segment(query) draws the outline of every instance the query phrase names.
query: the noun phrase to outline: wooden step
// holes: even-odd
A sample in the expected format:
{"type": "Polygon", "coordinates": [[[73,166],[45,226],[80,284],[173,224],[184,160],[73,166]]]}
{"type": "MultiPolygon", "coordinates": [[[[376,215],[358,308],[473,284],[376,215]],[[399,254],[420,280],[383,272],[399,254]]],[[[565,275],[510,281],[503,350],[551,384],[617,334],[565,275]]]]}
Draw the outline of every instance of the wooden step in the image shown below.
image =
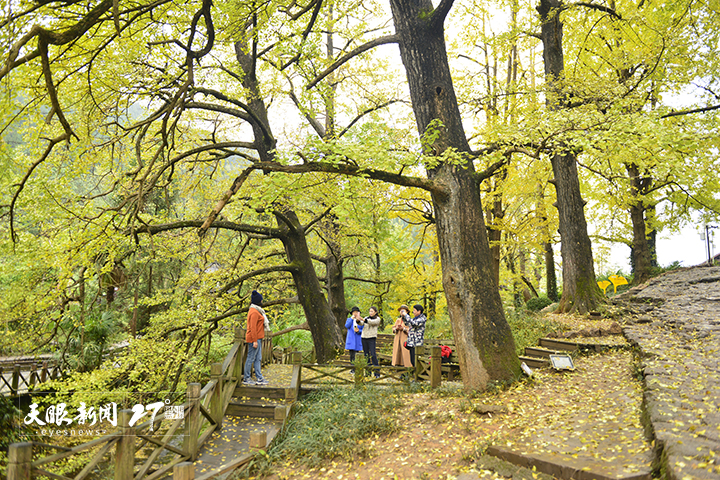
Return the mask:
{"type": "Polygon", "coordinates": [[[570,342],[557,339],[547,338],[541,338],[539,341],[539,346],[548,349],[556,350],[561,351],[575,351],[580,348],[578,343],[570,342]]]}
{"type": "Polygon", "coordinates": [[[549,356],[558,353],[558,351],[544,348],[540,347],[525,347],[524,352],[525,356],[532,357],[549,358],[549,356]]]}
{"type": "Polygon", "coordinates": [[[250,400],[244,400],[233,399],[229,403],[225,414],[230,416],[243,417],[266,418],[275,418],[275,409],[279,406],[285,406],[285,403],[281,402],[269,402],[256,399],[250,400]]]}
{"type": "Polygon", "coordinates": [[[585,350],[589,350],[597,352],[601,352],[607,348],[607,345],[597,344],[592,344],[572,342],[568,341],[550,338],[541,338],[539,341],[539,346],[551,349],[568,351],[585,350]]]}
{"type": "Polygon", "coordinates": [[[280,399],[284,400],[286,398],[285,393],[285,388],[262,386],[245,386],[239,385],[234,389],[233,397],[265,398],[274,399],[280,399]]]}
{"type": "Polygon", "coordinates": [[[524,356],[520,356],[519,358],[521,362],[525,362],[530,368],[543,368],[551,366],[549,358],[532,357],[524,356]]]}

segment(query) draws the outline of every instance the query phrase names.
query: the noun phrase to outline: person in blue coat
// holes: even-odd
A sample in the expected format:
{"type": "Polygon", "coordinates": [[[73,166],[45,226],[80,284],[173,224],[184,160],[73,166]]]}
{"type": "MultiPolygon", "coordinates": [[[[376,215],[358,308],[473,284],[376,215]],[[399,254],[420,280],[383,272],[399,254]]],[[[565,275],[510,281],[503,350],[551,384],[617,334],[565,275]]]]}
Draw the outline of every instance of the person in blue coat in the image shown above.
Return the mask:
{"type": "Polygon", "coordinates": [[[359,307],[353,306],[351,310],[351,316],[346,320],[345,327],[347,329],[345,349],[349,351],[350,361],[353,362],[357,353],[363,351],[362,346],[361,333],[364,325],[358,325],[356,320],[362,320],[359,307]]]}

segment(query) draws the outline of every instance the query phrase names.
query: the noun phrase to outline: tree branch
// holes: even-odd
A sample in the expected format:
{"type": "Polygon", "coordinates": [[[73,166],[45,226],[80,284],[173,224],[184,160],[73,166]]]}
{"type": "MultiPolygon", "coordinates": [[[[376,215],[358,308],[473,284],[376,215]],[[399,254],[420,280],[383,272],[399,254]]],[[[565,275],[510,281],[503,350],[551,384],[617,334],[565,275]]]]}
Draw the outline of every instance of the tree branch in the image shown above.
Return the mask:
{"type": "Polygon", "coordinates": [[[358,115],[345,127],[341,131],[336,137],[340,138],[356,123],[363,117],[368,114],[386,107],[390,105],[398,102],[402,102],[402,100],[394,99],[396,100],[390,100],[369,108],[365,110],[358,115]]]}
{"type": "Polygon", "coordinates": [[[662,119],[678,116],[688,115],[696,113],[703,113],[720,109],[720,105],[716,105],[712,106],[685,110],[675,111],[665,114],[660,117],[662,119]]]}
{"type": "Polygon", "coordinates": [[[430,28],[435,29],[441,28],[455,0],[441,0],[440,4],[434,9],[431,15],[430,22],[430,28]]]}
{"type": "Polygon", "coordinates": [[[602,5],[586,2],[579,2],[574,4],[568,5],[567,9],[574,6],[579,6],[597,10],[604,12],[609,14],[618,20],[622,20],[622,17],[613,9],[609,7],[602,5]]]}
{"type": "Polygon", "coordinates": [[[210,226],[217,218],[221,211],[231,198],[231,197],[237,193],[253,170],[252,168],[246,168],[234,181],[231,187],[223,196],[212,210],[203,224],[198,230],[198,234],[201,238],[206,233],[210,226]]]}
{"type": "Polygon", "coordinates": [[[445,188],[428,179],[417,177],[409,177],[380,170],[368,168],[362,168],[352,165],[340,165],[322,162],[311,162],[298,165],[284,165],[274,162],[258,162],[253,165],[254,168],[272,172],[295,173],[308,173],[315,172],[334,173],[359,177],[365,177],[397,185],[422,189],[445,197],[448,193],[445,188]]]}
{"type": "MultiPolygon", "coordinates": [[[[243,224],[239,224],[228,221],[216,221],[211,224],[209,228],[213,228],[222,229],[261,235],[274,238],[279,238],[282,234],[280,230],[267,227],[243,224]]],[[[199,228],[205,223],[198,220],[187,220],[156,225],[145,225],[136,229],[136,233],[148,233],[152,235],[163,232],[168,231],[186,228],[199,228]]]]}
{"type": "Polygon", "coordinates": [[[9,207],[9,218],[11,238],[13,242],[17,242],[18,238],[14,228],[14,216],[15,206],[20,195],[35,168],[41,164],[51,153],[55,145],[69,138],[69,134],[67,132],[51,140],[42,155],[42,156],[33,163],[27,171],[19,184],[17,189],[14,194],[9,207]]]}
{"type": "Polygon", "coordinates": [[[377,46],[394,43],[398,43],[399,37],[393,34],[377,38],[366,43],[356,48],[338,59],[331,65],[327,69],[322,72],[306,86],[307,90],[311,89],[327,76],[335,70],[354,57],[377,46]]]}
{"type": "Polygon", "coordinates": [[[302,36],[299,47],[298,46],[298,51],[285,65],[281,66],[280,71],[284,70],[292,64],[298,61],[300,57],[302,47],[311,31],[316,21],[323,3],[323,0],[315,0],[315,7],[312,14],[311,18],[302,36]]]}
{"type": "Polygon", "coordinates": [[[219,293],[226,293],[231,289],[241,285],[247,280],[258,276],[276,272],[292,272],[296,270],[296,268],[289,265],[278,265],[276,266],[272,266],[256,270],[247,273],[231,281],[219,290],[219,293]]]}
{"type": "Polygon", "coordinates": [[[269,336],[272,338],[297,330],[310,330],[308,322],[307,321],[301,324],[289,327],[277,332],[269,332],[269,336]]]}

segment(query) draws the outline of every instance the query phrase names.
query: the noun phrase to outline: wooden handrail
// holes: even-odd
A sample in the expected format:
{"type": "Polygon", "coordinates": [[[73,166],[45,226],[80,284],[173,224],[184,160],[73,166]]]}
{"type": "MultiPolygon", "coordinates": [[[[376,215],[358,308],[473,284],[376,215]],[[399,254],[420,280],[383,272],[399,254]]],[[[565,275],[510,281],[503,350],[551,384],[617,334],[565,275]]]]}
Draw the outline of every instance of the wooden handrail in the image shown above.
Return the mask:
{"type": "MultiPolygon", "coordinates": [[[[116,472],[115,479],[155,480],[163,477],[177,464],[195,457],[199,448],[221,425],[221,419],[227,409],[235,389],[242,375],[242,362],[245,354],[244,329],[236,329],[234,342],[219,368],[213,367],[213,378],[201,389],[193,386],[194,398],[189,398],[181,405],[184,419],[175,420],[160,439],[153,437],[146,431],[166,420],[166,412],[160,413],[153,418],[132,427],[122,424],[128,422],[132,411],[121,411],[119,431],[101,437],[70,448],[44,444],[34,444],[46,448],[57,448],[65,451],[32,461],[32,444],[30,444],[30,457],[21,459],[32,479],[32,471],[53,478],[68,478],[39,468],[39,467],[70,456],[105,443],[76,478],[80,479],[87,475],[102,459],[114,444],[122,451],[123,465],[116,463],[116,468],[125,469],[120,473],[116,472]],[[145,442],[151,443],[157,446],[139,468],[137,475],[133,475],[134,465],[134,441],[138,437],[145,442]],[[190,421],[189,433],[193,435],[181,449],[168,444],[181,423],[190,421]],[[167,450],[176,454],[175,458],[168,464],[148,475],[149,471],[162,450],[167,450]],[[220,419],[214,419],[218,406],[222,407],[220,419]]],[[[40,379],[46,377],[55,378],[60,372],[59,366],[45,363],[39,374],[36,369],[31,370],[30,378],[40,379]]],[[[295,391],[299,393],[300,383],[299,370],[301,366],[298,361],[292,384],[295,391]]],[[[28,380],[16,368],[15,380],[19,387],[21,380],[28,385],[28,380]]],[[[248,461],[249,457],[239,462],[230,462],[237,466],[248,461]]],[[[272,342],[266,342],[268,352],[272,350],[272,342]]],[[[8,384],[7,380],[3,378],[4,383],[8,384]]]]}

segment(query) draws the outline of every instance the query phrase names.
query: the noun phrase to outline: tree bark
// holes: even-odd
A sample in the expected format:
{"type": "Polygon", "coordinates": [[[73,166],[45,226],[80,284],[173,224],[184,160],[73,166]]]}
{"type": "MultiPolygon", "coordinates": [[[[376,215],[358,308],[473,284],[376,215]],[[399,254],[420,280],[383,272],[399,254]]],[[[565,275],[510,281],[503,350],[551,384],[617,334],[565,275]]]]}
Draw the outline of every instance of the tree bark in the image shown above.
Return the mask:
{"type": "MultiPolygon", "coordinates": [[[[444,187],[444,193],[434,192],[432,196],[443,276],[443,284],[465,389],[484,389],[490,381],[506,381],[519,377],[520,370],[513,337],[505,317],[499,293],[492,276],[491,258],[479,189],[473,176],[474,168],[470,160],[461,164],[441,163],[428,169],[428,176],[435,182],[444,187]]],[[[450,74],[445,46],[443,22],[451,1],[443,0],[434,12],[431,0],[390,0],[402,60],[405,68],[418,130],[422,137],[432,122],[440,121],[439,134],[434,143],[426,147],[426,153],[439,155],[452,148],[461,155],[471,152],[464,131],[450,74]]]]}
{"type": "MultiPolygon", "coordinates": [[[[596,308],[601,299],[601,292],[595,281],[594,265],[591,244],[587,231],[587,225],[584,213],[584,202],[581,196],[575,152],[555,152],[551,157],[555,186],[557,194],[557,205],[559,216],[559,229],[561,237],[561,253],[563,261],[563,290],[557,312],[567,312],[586,313],[596,308]]],[[[562,5],[561,0],[541,0],[538,9],[542,21],[541,35],[543,43],[544,67],[546,78],[554,97],[548,100],[549,109],[561,109],[566,102],[563,84],[564,70],[564,58],[562,41],[563,33],[563,25],[559,17],[562,5]]]]}
{"type": "Polygon", "coordinates": [[[326,223],[325,234],[326,234],[327,254],[325,261],[327,286],[327,296],[330,309],[339,327],[341,332],[343,332],[348,312],[345,296],[343,262],[342,251],[340,243],[336,238],[339,234],[338,227],[331,217],[326,223]]]}
{"type": "Polygon", "coordinates": [[[630,178],[631,194],[632,202],[630,206],[630,214],[633,231],[632,255],[633,279],[633,284],[636,285],[643,283],[651,277],[652,259],[650,244],[648,240],[645,215],[646,209],[644,202],[640,197],[644,194],[650,181],[649,179],[640,175],[639,168],[633,164],[627,164],[626,167],[630,178]]]}
{"type": "Polygon", "coordinates": [[[302,306],[311,332],[318,363],[325,363],[335,358],[343,343],[341,331],[329,306],[316,273],[307,243],[304,228],[291,208],[284,208],[275,213],[278,225],[282,232],[281,237],[286,253],[288,261],[293,268],[292,275],[297,290],[299,302],[302,306]]]}

